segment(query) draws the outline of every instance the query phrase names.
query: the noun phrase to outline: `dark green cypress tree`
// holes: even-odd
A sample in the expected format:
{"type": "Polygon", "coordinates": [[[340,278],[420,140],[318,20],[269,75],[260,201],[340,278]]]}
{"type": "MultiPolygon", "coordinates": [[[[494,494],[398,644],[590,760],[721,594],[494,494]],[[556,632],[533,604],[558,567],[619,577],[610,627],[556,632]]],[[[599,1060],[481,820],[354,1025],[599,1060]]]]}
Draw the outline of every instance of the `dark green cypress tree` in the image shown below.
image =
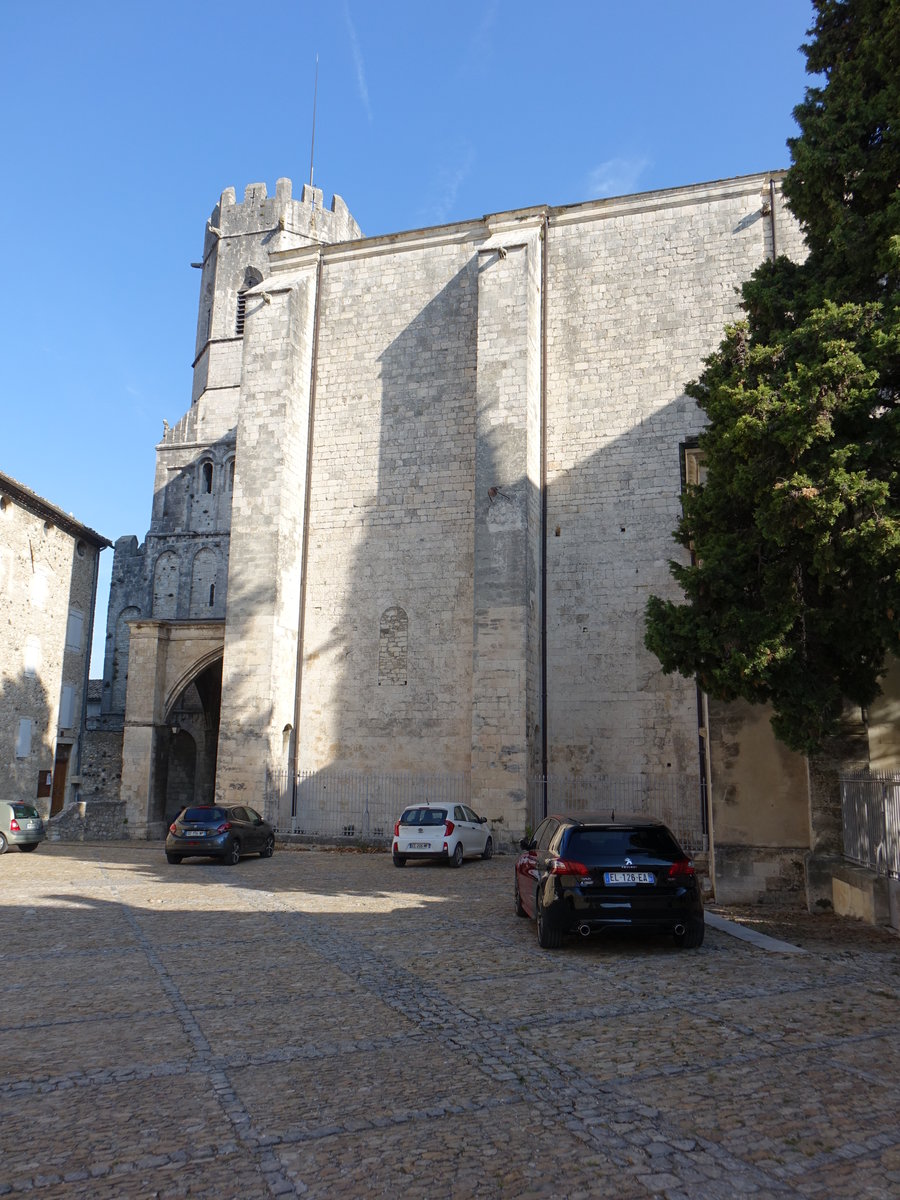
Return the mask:
{"type": "Polygon", "coordinates": [[[705,691],[721,699],[772,703],[774,732],[791,748],[813,753],[836,728],[845,699],[866,706],[876,697],[887,655],[900,653],[900,0],[814,0],[815,18],[806,52],[808,70],[820,79],[794,112],[801,134],[789,143],[792,161],[783,190],[805,233],[810,254],[800,266],[783,258],[762,265],[743,286],[744,321],[730,328],[699,379],[687,388],[709,418],[700,440],[707,471],[704,486],[688,489],[675,539],[694,554],[692,565],[670,564],[686,598],[682,605],[650,597],[645,641],[666,670],[696,677],[705,691]]]}

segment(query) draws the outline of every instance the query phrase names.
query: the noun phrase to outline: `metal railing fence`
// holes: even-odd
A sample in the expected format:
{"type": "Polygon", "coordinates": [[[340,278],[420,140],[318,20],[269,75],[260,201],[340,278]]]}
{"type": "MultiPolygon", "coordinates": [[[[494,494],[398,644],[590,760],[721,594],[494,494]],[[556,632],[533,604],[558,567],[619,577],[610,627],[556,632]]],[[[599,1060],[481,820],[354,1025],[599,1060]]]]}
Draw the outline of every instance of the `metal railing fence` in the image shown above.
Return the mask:
{"type": "Polygon", "coordinates": [[[553,776],[532,778],[528,786],[528,805],[533,828],[544,818],[546,793],[546,812],[555,812],[653,816],[665,822],[687,852],[700,853],[708,850],[706,807],[702,783],[698,776],[641,774],[624,776],[611,775],[576,778],[553,776]]]}
{"type": "MultiPolygon", "coordinates": [[[[385,845],[391,837],[395,821],[407,805],[424,801],[471,804],[479,812],[479,796],[472,798],[471,777],[464,773],[369,773],[328,770],[301,772],[294,778],[289,771],[269,771],[264,802],[265,817],[281,832],[322,839],[385,845]]],[[[545,799],[548,811],[633,814],[652,815],[665,821],[688,852],[696,853],[708,850],[705,803],[700,780],[695,776],[667,775],[571,777],[532,777],[527,783],[527,806],[522,823],[535,829],[543,818],[545,799]]],[[[495,844],[518,838],[523,831],[500,825],[495,830],[495,844]]]]}
{"type": "Polygon", "coordinates": [[[279,831],[313,837],[379,844],[391,839],[394,824],[404,808],[416,802],[470,803],[469,776],[464,774],[373,773],[325,770],[301,772],[294,778],[289,771],[268,772],[264,813],[279,831]]]}
{"type": "Polygon", "coordinates": [[[844,857],[850,861],[873,870],[884,876],[900,877],[900,772],[868,772],[848,773],[840,778],[844,857]]]}

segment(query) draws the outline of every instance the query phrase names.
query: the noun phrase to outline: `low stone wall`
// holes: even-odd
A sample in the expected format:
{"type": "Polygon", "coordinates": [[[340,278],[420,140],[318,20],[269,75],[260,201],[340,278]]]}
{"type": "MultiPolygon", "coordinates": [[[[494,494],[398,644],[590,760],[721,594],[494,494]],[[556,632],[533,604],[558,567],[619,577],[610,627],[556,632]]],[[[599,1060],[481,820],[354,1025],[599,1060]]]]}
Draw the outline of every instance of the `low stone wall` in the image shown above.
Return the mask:
{"type": "Polygon", "coordinates": [[[831,880],[834,911],[840,915],[859,919],[870,925],[887,926],[900,930],[900,881],[879,875],[867,868],[841,862],[833,867],[831,880]]]}
{"type": "Polygon", "coordinates": [[[110,800],[104,797],[92,796],[80,800],[67,806],[47,822],[48,840],[63,842],[121,840],[128,837],[127,826],[125,822],[125,803],[119,800],[110,800]]]}
{"type": "Polygon", "coordinates": [[[806,891],[804,869],[804,848],[732,845],[716,843],[714,853],[715,885],[715,898],[718,903],[795,903],[801,906],[806,905],[806,891]]]}

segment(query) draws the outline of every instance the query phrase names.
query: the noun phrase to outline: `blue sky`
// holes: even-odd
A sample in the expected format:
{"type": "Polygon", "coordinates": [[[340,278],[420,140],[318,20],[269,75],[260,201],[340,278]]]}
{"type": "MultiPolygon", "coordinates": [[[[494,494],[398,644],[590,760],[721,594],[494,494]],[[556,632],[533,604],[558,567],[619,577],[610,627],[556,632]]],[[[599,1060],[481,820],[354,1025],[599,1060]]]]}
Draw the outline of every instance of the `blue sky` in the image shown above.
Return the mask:
{"type": "MultiPolygon", "coordinates": [[[[290,177],[297,190],[309,176],[315,56],[320,56],[314,179],[327,195],[339,191],[366,234],[380,234],[542,203],[557,205],[788,166],[786,139],[797,132],[791,114],[809,81],[799,48],[813,19],[809,0],[759,0],[752,6],[728,0],[573,0],[555,6],[530,0],[340,0],[266,5],[204,0],[0,0],[0,99],[4,120],[0,217],[5,234],[1,469],[111,539],[145,535],[149,521],[156,444],[165,418],[173,425],[189,406],[199,275],[189,264],[201,256],[204,224],[223,189],[290,177]]],[[[93,674],[99,676],[112,551],[104,551],[93,674]]]]}

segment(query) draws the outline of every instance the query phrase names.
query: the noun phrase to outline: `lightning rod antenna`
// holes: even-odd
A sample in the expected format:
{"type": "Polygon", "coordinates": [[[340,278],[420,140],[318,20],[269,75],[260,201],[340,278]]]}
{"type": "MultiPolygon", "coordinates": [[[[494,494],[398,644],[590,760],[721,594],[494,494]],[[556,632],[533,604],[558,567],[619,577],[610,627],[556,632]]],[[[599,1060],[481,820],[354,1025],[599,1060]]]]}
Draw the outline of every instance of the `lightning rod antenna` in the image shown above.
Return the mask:
{"type": "Polygon", "coordinates": [[[318,66],[319,60],[317,52],[316,57],[313,112],[312,125],[311,154],[310,159],[310,174],[309,178],[310,188],[313,189],[314,166],[315,131],[316,119],[317,88],[318,80],[318,66]]]}

